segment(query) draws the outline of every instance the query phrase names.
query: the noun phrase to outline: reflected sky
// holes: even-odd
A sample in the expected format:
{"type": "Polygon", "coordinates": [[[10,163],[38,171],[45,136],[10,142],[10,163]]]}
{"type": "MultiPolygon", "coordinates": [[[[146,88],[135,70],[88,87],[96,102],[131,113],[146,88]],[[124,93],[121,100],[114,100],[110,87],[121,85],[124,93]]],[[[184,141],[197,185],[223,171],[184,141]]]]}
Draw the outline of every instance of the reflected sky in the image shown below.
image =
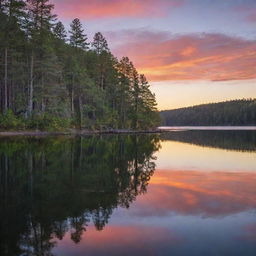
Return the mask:
{"type": "Polygon", "coordinates": [[[223,149],[206,147],[198,146],[190,144],[173,141],[161,141],[162,148],[157,154],[157,165],[158,169],[170,171],[171,170],[182,171],[187,170],[189,171],[194,170],[198,170],[206,172],[218,171],[223,172],[223,171],[236,172],[251,172],[256,171],[255,163],[256,161],[256,152],[243,152],[232,150],[223,149]]]}
{"type": "Polygon", "coordinates": [[[128,209],[118,208],[114,211],[109,223],[103,231],[99,232],[93,226],[89,226],[79,244],[74,244],[70,239],[71,233],[67,233],[62,241],[55,240],[58,245],[53,249],[56,255],[69,255],[73,256],[92,255],[146,255],[255,255],[256,247],[256,151],[246,152],[194,145],[169,140],[161,142],[161,149],[156,154],[156,170],[149,183],[147,193],[138,196],[136,200],[128,209]]]}

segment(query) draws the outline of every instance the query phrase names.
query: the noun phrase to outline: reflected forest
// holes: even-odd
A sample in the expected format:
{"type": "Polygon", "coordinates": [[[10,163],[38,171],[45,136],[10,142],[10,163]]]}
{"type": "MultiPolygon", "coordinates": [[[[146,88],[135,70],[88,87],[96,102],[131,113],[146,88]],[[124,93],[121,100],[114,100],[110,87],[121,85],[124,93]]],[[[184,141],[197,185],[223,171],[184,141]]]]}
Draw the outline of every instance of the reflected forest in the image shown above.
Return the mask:
{"type": "Polygon", "coordinates": [[[93,223],[98,231],[103,230],[109,220],[114,209],[118,207],[129,208],[130,204],[135,201],[137,196],[146,192],[149,181],[155,170],[154,153],[160,149],[160,141],[158,135],[137,136],[104,136],[69,138],[28,138],[2,139],[0,146],[0,195],[1,199],[0,216],[1,235],[0,240],[0,255],[52,255],[51,251],[55,247],[57,239],[61,240],[67,232],[71,231],[70,239],[75,243],[79,243],[84,232],[89,224],[93,223]]]}
{"type": "Polygon", "coordinates": [[[246,151],[251,152],[256,151],[256,131],[227,131],[223,130],[213,131],[206,130],[202,131],[198,131],[194,130],[195,131],[182,131],[162,134],[161,139],[164,140],[168,141],[168,140],[186,143],[206,147],[217,148],[229,150],[241,151],[245,152],[246,151]]]}

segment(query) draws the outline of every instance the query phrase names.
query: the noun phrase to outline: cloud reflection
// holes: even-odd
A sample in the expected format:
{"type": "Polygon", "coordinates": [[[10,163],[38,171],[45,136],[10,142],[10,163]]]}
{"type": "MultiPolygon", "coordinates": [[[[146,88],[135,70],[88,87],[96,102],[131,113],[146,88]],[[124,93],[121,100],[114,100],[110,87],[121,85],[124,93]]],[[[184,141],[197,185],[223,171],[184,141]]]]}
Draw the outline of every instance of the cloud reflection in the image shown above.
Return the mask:
{"type": "Polygon", "coordinates": [[[185,171],[177,171],[173,170],[165,171],[158,170],[151,180],[149,193],[143,198],[141,198],[139,203],[140,207],[135,210],[138,214],[149,215],[166,215],[171,213],[185,215],[199,215],[205,217],[221,217],[246,211],[251,210],[256,208],[256,200],[255,196],[256,192],[256,173],[241,173],[219,172],[185,171]]]}

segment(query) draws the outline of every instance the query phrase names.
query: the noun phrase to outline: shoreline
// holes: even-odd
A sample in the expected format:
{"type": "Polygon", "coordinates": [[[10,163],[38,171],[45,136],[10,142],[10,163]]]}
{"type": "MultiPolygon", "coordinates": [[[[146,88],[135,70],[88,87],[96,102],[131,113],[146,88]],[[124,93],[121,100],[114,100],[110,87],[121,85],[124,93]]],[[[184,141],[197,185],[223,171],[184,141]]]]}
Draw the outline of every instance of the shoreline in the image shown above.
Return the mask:
{"type": "Polygon", "coordinates": [[[0,138],[3,137],[16,137],[20,136],[29,137],[34,137],[55,136],[81,136],[86,135],[84,136],[91,135],[96,135],[113,134],[111,135],[125,134],[129,135],[130,134],[158,134],[166,132],[159,129],[154,129],[156,130],[145,130],[141,131],[127,130],[101,130],[103,131],[98,130],[94,131],[86,130],[78,130],[62,131],[58,132],[58,131],[54,132],[48,131],[0,131],[0,138]]]}
{"type": "Polygon", "coordinates": [[[152,130],[124,130],[120,129],[112,130],[80,130],[72,129],[65,131],[38,131],[40,130],[32,131],[0,131],[0,137],[16,137],[21,136],[27,137],[33,137],[56,136],[78,136],[101,135],[114,135],[125,134],[129,135],[136,134],[158,134],[175,132],[188,131],[256,131],[256,126],[179,126],[173,127],[159,127],[152,130]]]}

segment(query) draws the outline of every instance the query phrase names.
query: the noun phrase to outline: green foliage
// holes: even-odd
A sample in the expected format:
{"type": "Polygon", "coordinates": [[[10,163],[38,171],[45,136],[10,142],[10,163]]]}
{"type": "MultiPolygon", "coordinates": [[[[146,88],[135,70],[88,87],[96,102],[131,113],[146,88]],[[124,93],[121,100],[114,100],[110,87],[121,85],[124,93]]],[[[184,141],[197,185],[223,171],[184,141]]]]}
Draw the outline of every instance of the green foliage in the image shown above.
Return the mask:
{"type": "Polygon", "coordinates": [[[24,122],[13,113],[12,110],[9,110],[5,113],[0,115],[0,129],[4,130],[7,129],[21,129],[21,130],[25,128],[25,126],[24,122]]]}
{"type": "Polygon", "coordinates": [[[43,115],[36,115],[31,117],[30,119],[26,120],[26,128],[29,129],[35,129],[43,131],[45,130],[48,131],[62,131],[70,127],[71,121],[68,119],[58,117],[54,116],[51,116],[47,114],[43,115]]]}
{"type": "MultiPolygon", "coordinates": [[[[63,120],[72,120],[69,125],[82,129],[149,129],[155,127],[158,123],[155,95],[151,93],[146,78],[138,72],[127,56],[118,61],[109,50],[106,38],[99,31],[95,34],[93,42],[89,43],[80,20],[76,18],[71,22],[69,39],[64,24],[56,20],[56,16],[53,12],[54,7],[49,0],[23,0],[6,1],[0,2],[5,4],[0,6],[0,66],[4,67],[0,72],[1,91],[0,96],[0,112],[4,113],[8,110],[12,110],[18,120],[26,119],[19,128],[38,129],[59,129],[62,125],[63,120]]],[[[6,124],[4,130],[15,126],[6,124]]]]}
{"type": "Polygon", "coordinates": [[[32,130],[34,129],[44,131],[63,131],[70,127],[71,125],[71,120],[66,118],[62,118],[57,116],[52,116],[48,114],[40,115],[35,115],[29,118],[30,119],[25,119],[21,117],[17,117],[11,110],[9,110],[5,113],[0,115],[0,129],[3,130],[23,130],[25,129],[32,130]]]}
{"type": "Polygon", "coordinates": [[[67,33],[63,24],[61,24],[63,23],[59,21],[55,26],[53,31],[56,38],[60,40],[65,41],[67,37],[67,33]]]}
{"type": "Polygon", "coordinates": [[[162,124],[168,126],[204,125],[228,125],[232,125],[236,126],[243,125],[256,125],[256,99],[245,99],[241,100],[236,100],[230,101],[211,104],[207,104],[186,108],[182,108],[180,109],[163,111],[160,113],[162,118],[162,124]]]}

